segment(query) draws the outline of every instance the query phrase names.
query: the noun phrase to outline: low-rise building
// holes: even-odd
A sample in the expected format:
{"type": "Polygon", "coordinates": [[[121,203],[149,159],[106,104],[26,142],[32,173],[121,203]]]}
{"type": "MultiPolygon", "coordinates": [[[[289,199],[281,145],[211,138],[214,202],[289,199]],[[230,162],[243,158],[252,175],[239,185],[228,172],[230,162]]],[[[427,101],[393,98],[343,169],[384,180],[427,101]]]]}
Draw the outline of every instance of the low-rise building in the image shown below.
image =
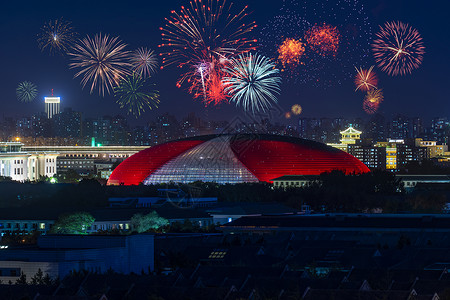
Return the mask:
{"type": "Polygon", "coordinates": [[[315,183],[319,183],[320,176],[318,175],[285,175],[274,179],[272,179],[274,188],[275,187],[280,188],[301,187],[306,187],[311,185],[315,183]]]}
{"type": "Polygon", "coordinates": [[[35,181],[42,177],[51,177],[56,174],[58,153],[54,151],[24,150],[22,142],[0,142],[0,176],[9,177],[13,180],[18,181],[35,181]]]}
{"type": "Polygon", "coordinates": [[[70,169],[78,171],[93,173],[99,171],[103,171],[103,176],[109,176],[113,163],[122,161],[136,153],[149,147],[147,146],[102,146],[95,145],[91,146],[25,146],[22,148],[26,151],[36,151],[50,153],[58,153],[57,158],[56,172],[64,172],[70,169]]]}
{"type": "Polygon", "coordinates": [[[212,208],[206,210],[213,218],[214,224],[223,224],[228,223],[245,216],[251,216],[274,215],[291,215],[299,213],[299,211],[295,209],[288,207],[278,203],[247,203],[243,202],[241,203],[223,203],[216,206],[212,208]]]}
{"type": "Polygon", "coordinates": [[[446,175],[396,175],[396,179],[397,177],[402,182],[404,187],[408,190],[410,190],[414,188],[418,184],[449,184],[450,182],[450,176],[446,175]]]}
{"type": "MultiPolygon", "coordinates": [[[[87,228],[87,233],[95,233],[101,231],[119,230],[128,231],[132,231],[133,227],[131,221],[132,217],[137,214],[145,215],[155,211],[159,216],[168,220],[171,224],[176,222],[181,223],[189,221],[194,225],[201,228],[209,226],[213,224],[213,218],[207,212],[198,209],[181,207],[168,203],[168,204],[152,209],[148,208],[111,208],[88,210],[86,211],[94,217],[95,221],[91,227],[87,228]]],[[[41,209],[37,208],[32,210],[19,208],[5,208],[0,210],[0,236],[8,233],[29,234],[37,231],[43,234],[49,233],[53,225],[60,215],[73,213],[80,210],[76,210],[68,208],[64,209],[41,209]]]]}
{"type": "Polygon", "coordinates": [[[39,237],[37,245],[32,247],[4,247],[0,249],[0,277],[3,282],[16,282],[23,272],[29,281],[40,269],[44,275],[48,274],[52,279],[63,278],[71,272],[75,271],[88,271],[101,274],[111,270],[118,273],[128,274],[133,273],[138,274],[151,272],[154,268],[154,234],[140,234],[136,235],[110,235],[106,236],[98,235],[48,235],[39,237]]]}
{"type": "Polygon", "coordinates": [[[439,145],[438,146],[437,141],[424,141],[424,140],[420,138],[416,138],[415,141],[415,146],[418,147],[424,147],[428,149],[428,154],[429,158],[442,157],[448,150],[448,145],[439,145]]]}

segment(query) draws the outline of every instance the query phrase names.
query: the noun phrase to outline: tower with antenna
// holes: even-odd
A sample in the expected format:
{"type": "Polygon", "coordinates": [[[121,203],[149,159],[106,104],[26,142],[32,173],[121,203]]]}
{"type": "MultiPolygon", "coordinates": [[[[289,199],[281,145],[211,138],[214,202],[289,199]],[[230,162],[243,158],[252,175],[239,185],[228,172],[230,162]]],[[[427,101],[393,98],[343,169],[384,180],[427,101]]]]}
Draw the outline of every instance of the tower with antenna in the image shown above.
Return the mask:
{"type": "Polygon", "coordinates": [[[50,120],[52,117],[60,112],[60,97],[55,97],[53,94],[53,89],[51,89],[51,96],[49,97],[45,97],[45,111],[47,115],[47,116],[50,120]]]}

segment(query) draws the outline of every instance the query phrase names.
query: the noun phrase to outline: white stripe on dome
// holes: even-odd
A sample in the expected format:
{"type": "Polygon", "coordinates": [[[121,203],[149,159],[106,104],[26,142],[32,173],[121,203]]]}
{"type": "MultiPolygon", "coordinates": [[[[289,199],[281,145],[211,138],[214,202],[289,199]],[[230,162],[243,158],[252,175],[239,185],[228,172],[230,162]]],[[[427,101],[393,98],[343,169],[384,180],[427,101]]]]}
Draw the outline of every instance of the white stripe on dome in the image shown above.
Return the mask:
{"type": "Polygon", "coordinates": [[[220,184],[231,183],[231,184],[247,182],[258,182],[258,180],[242,163],[235,155],[230,147],[230,136],[220,136],[203,143],[174,158],[149,175],[143,182],[145,185],[171,182],[182,183],[188,183],[196,181],[212,182],[216,182],[220,184]]]}

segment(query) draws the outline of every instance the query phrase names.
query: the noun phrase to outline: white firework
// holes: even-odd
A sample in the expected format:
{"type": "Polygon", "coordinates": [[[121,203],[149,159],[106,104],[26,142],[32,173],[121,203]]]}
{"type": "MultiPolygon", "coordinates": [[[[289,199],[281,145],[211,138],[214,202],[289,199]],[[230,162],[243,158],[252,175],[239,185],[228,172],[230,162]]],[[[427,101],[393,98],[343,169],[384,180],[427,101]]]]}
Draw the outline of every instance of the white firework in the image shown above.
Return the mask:
{"type": "Polygon", "coordinates": [[[230,101],[238,106],[242,106],[246,111],[257,112],[264,112],[270,109],[273,104],[277,103],[277,96],[280,92],[281,77],[275,63],[268,58],[258,54],[247,53],[241,55],[237,58],[231,59],[229,65],[224,69],[225,75],[222,80],[225,93],[231,96],[230,101]]]}
{"type": "Polygon", "coordinates": [[[156,73],[158,66],[158,62],[157,55],[153,52],[155,51],[142,47],[134,51],[131,55],[130,59],[133,71],[138,74],[144,78],[150,77],[152,74],[156,73]]]}

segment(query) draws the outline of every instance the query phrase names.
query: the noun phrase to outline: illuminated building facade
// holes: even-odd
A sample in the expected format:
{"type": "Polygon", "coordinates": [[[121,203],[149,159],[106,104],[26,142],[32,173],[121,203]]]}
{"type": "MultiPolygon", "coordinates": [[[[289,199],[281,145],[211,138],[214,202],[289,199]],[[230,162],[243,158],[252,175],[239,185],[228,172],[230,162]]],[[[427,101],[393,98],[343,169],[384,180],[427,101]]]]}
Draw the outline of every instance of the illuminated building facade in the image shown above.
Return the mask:
{"type": "Polygon", "coordinates": [[[445,155],[445,152],[449,151],[448,150],[448,145],[439,145],[438,146],[437,141],[424,141],[424,140],[420,138],[416,138],[415,141],[415,146],[418,147],[426,147],[428,150],[429,154],[429,158],[441,157],[445,155]]]}
{"type": "Polygon", "coordinates": [[[188,183],[196,181],[215,182],[222,184],[230,183],[257,182],[262,181],[271,183],[273,179],[286,175],[316,175],[334,170],[340,170],[346,173],[360,173],[369,172],[368,168],[354,157],[344,152],[324,144],[308,140],[283,136],[260,134],[232,134],[228,135],[208,135],[178,140],[159,145],[143,150],[127,159],[116,168],[111,175],[108,182],[109,185],[127,185],[152,184],[172,182],[188,183]]]}
{"type": "Polygon", "coordinates": [[[0,142],[0,176],[5,177],[9,177],[15,181],[24,181],[28,180],[33,181],[37,180],[41,177],[51,177],[56,174],[57,157],[58,153],[54,152],[28,151],[22,150],[23,144],[19,142],[0,142]]]}
{"type": "Polygon", "coordinates": [[[357,143],[361,138],[360,135],[361,137],[362,132],[355,129],[351,126],[346,129],[347,130],[341,131],[340,132],[341,137],[340,142],[340,144],[334,143],[328,143],[329,146],[339,149],[343,151],[348,152],[348,145],[352,145],[357,143]]]}
{"type": "Polygon", "coordinates": [[[348,153],[352,155],[362,162],[371,169],[385,169],[386,165],[386,153],[385,149],[381,147],[377,147],[358,144],[348,144],[348,153]]]}
{"type": "Polygon", "coordinates": [[[49,97],[45,97],[45,111],[47,115],[47,116],[50,120],[52,117],[60,112],[60,97],[56,97],[53,96],[49,97]]]}
{"type": "MultiPolygon", "coordinates": [[[[375,144],[374,148],[380,148],[385,149],[386,153],[386,170],[396,170],[404,168],[406,164],[412,161],[421,161],[430,158],[430,152],[428,148],[419,142],[422,139],[416,139],[416,144],[414,145],[406,144],[404,140],[394,140],[392,139],[387,142],[379,142],[375,144]]],[[[426,143],[430,143],[429,147],[432,147],[431,144],[435,144],[435,142],[423,142],[426,143]]]]}
{"type": "Polygon", "coordinates": [[[58,172],[64,172],[70,169],[77,171],[82,171],[91,173],[95,172],[104,171],[105,176],[110,175],[111,168],[104,170],[105,162],[110,162],[110,166],[117,161],[119,162],[148,147],[144,146],[65,146],[25,146],[22,148],[26,151],[53,152],[59,153],[56,168],[58,172]]]}

